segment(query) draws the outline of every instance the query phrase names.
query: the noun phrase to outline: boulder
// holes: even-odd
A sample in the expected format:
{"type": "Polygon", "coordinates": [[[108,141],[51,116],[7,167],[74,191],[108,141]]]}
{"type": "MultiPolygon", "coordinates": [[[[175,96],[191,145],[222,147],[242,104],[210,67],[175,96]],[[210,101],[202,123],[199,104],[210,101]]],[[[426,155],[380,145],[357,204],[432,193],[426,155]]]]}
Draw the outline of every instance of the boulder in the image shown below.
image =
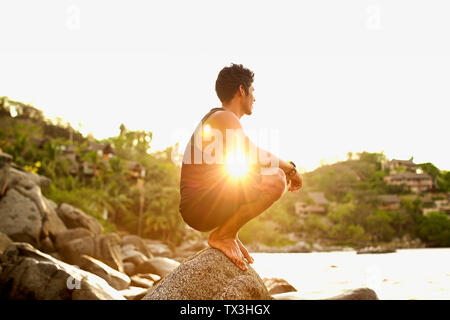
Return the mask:
{"type": "Polygon", "coordinates": [[[149,288],[153,287],[154,283],[154,282],[148,279],[139,277],[140,276],[135,275],[131,277],[131,285],[136,287],[149,288]]]}
{"type": "Polygon", "coordinates": [[[179,262],[163,257],[158,257],[149,259],[136,267],[136,273],[151,273],[156,274],[162,277],[165,277],[175,270],[180,264],[179,262]]]}
{"type": "Polygon", "coordinates": [[[38,249],[46,253],[50,253],[55,252],[55,248],[53,244],[53,243],[49,237],[45,237],[41,242],[39,247],[38,249]]]}
{"type": "Polygon", "coordinates": [[[147,279],[151,281],[155,284],[161,280],[161,277],[155,274],[148,273],[144,274],[143,274],[140,273],[135,275],[141,278],[147,279]]]}
{"type": "Polygon", "coordinates": [[[228,258],[221,251],[212,248],[208,248],[191,257],[177,268],[150,291],[143,299],[146,300],[256,300],[270,300],[272,299],[262,280],[250,265],[248,271],[242,271],[228,258]]]}
{"type": "Polygon", "coordinates": [[[126,244],[128,245],[121,246],[121,251],[124,252],[131,250],[136,250],[136,247],[135,246],[131,244],[126,244]]]}
{"type": "MultiPolygon", "coordinates": [[[[0,231],[10,236],[12,240],[20,242],[27,242],[36,247],[40,247],[41,240],[58,232],[66,230],[66,227],[54,210],[55,204],[51,201],[42,196],[40,186],[42,180],[40,176],[13,168],[9,168],[5,179],[5,172],[2,173],[4,183],[1,191],[0,212],[0,231]]],[[[0,170],[4,170],[4,167],[0,170]]]]}
{"type": "Polygon", "coordinates": [[[56,233],[54,236],[54,245],[57,250],[61,249],[64,245],[73,240],[86,237],[94,237],[94,235],[90,230],[83,228],[75,228],[73,229],[69,229],[65,231],[56,233]]]}
{"type": "Polygon", "coordinates": [[[129,262],[125,262],[124,261],[123,266],[124,273],[128,275],[128,276],[132,276],[132,275],[136,274],[136,267],[133,263],[129,262]]]}
{"type": "Polygon", "coordinates": [[[123,266],[121,258],[119,242],[118,236],[113,233],[105,235],[100,235],[93,237],[84,237],[70,241],[61,247],[59,252],[65,261],[71,264],[80,265],[81,261],[81,256],[84,254],[95,258],[103,262],[112,268],[118,270],[119,272],[123,272],[123,266]]]}
{"type": "Polygon", "coordinates": [[[69,229],[80,228],[84,228],[89,230],[96,235],[101,235],[103,232],[103,228],[101,224],[93,217],[88,215],[82,211],[68,204],[64,203],[58,206],[57,211],[58,215],[64,223],[69,229]]]}
{"type": "Polygon", "coordinates": [[[65,225],[56,212],[56,204],[52,201],[41,195],[41,185],[49,183],[49,179],[32,173],[11,168],[9,172],[8,192],[13,189],[17,191],[31,202],[34,203],[38,210],[41,217],[42,227],[42,232],[45,237],[67,229],[65,225]]]}
{"type": "Polygon", "coordinates": [[[122,290],[127,288],[131,282],[130,278],[126,275],[112,268],[98,260],[86,255],[82,255],[80,263],[80,268],[84,270],[92,273],[100,277],[105,280],[112,287],[118,290],[122,290]]]}
{"type": "Polygon", "coordinates": [[[1,232],[0,233],[0,255],[3,254],[4,250],[12,243],[12,240],[5,234],[1,232]]]}
{"type": "Polygon", "coordinates": [[[124,296],[127,300],[141,300],[149,291],[149,289],[147,288],[137,287],[131,286],[127,289],[119,291],[120,294],[124,296]]]}
{"type": "Polygon", "coordinates": [[[206,240],[191,240],[193,241],[188,241],[184,243],[180,246],[175,249],[174,255],[177,257],[189,257],[201,250],[208,248],[208,245],[206,240]]]}
{"type": "Polygon", "coordinates": [[[36,247],[40,244],[40,238],[42,226],[42,218],[38,208],[35,203],[15,189],[9,189],[4,197],[0,200],[0,232],[2,232],[9,236],[13,241],[20,242],[26,242],[36,247]]]}
{"type": "MultiPolygon", "coordinates": [[[[344,290],[341,294],[328,298],[316,299],[319,300],[379,300],[379,299],[375,291],[369,288],[358,288],[356,289],[344,290]]],[[[271,297],[276,300],[312,300],[306,298],[298,292],[287,292],[285,293],[275,294],[271,297]]]]}
{"type": "Polygon", "coordinates": [[[148,260],[147,256],[140,252],[135,250],[129,250],[125,252],[122,252],[122,261],[125,262],[130,262],[134,264],[136,266],[138,266],[148,260]]]}
{"type": "Polygon", "coordinates": [[[150,252],[153,256],[166,257],[168,257],[169,258],[173,256],[173,254],[169,246],[163,243],[147,243],[146,246],[150,252]]]}
{"type": "Polygon", "coordinates": [[[293,286],[289,284],[286,280],[278,278],[264,278],[263,281],[268,290],[270,295],[271,295],[288,292],[293,292],[297,291],[293,286]]]}
{"type": "Polygon", "coordinates": [[[142,239],[136,235],[125,235],[121,240],[121,246],[132,245],[139,251],[144,254],[147,258],[152,258],[153,256],[152,254],[144,243],[142,239]]]}
{"type": "Polygon", "coordinates": [[[116,290],[107,284],[106,281],[95,275],[67,264],[37,250],[27,243],[13,243],[8,247],[0,258],[0,264],[3,270],[0,276],[0,299],[8,299],[21,300],[25,299],[40,300],[124,300],[124,297],[116,290]]]}

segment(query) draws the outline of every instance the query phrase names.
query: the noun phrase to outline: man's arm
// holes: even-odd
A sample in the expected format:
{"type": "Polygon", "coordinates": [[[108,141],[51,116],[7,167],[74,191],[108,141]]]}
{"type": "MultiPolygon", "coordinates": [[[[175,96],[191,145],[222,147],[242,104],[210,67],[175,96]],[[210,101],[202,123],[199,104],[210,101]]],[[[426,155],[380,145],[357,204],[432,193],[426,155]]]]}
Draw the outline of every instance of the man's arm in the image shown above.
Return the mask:
{"type": "Polygon", "coordinates": [[[226,129],[242,130],[240,132],[244,135],[246,150],[247,154],[253,154],[257,158],[250,160],[256,161],[259,166],[264,167],[269,167],[275,163],[280,168],[287,174],[295,168],[292,164],[285,161],[273,154],[259,147],[255,144],[247,137],[243,131],[241,124],[238,118],[234,113],[227,111],[217,112],[206,122],[212,126],[210,127],[216,128],[222,131],[222,133],[226,138],[226,129]]]}

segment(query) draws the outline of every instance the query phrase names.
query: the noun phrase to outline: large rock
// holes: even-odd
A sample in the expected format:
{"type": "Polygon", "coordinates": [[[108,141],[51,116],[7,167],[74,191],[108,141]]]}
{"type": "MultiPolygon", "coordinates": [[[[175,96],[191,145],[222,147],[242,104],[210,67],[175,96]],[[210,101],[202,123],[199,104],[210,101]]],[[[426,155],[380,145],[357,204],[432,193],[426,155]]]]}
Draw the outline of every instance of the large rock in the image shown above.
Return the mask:
{"type": "Polygon", "coordinates": [[[40,247],[41,240],[53,235],[58,232],[66,230],[66,227],[54,210],[56,204],[42,196],[40,186],[42,177],[25,171],[21,171],[14,168],[9,168],[6,183],[7,188],[2,191],[2,195],[0,203],[0,231],[6,234],[15,241],[19,241],[27,242],[36,247],[40,247]]]}
{"type": "Polygon", "coordinates": [[[135,275],[136,273],[136,267],[133,263],[129,262],[123,262],[123,267],[124,273],[128,275],[129,276],[135,275]]]}
{"type": "Polygon", "coordinates": [[[59,205],[57,209],[57,213],[64,223],[69,229],[78,228],[84,228],[89,230],[97,235],[101,235],[103,232],[103,228],[101,224],[93,217],[88,215],[82,211],[68,204],[64,203],[59,205]]]}
{"type": "Polygon", "coordinates": [[[175,249],[174,252],[174,256],[178,257],[182,257],[186,258],[191,256],[198,252],[199,251],[208,247],[207,241],[203,240],[192,240],[184,243],[180,246],[175,249]]]}
{"type": "Polygon", "coordinates": [[[125,262],[130,262],[134,264],[136,266],[138,266],[148,260],[147,256],[146,256],[142,253],[133,249],[125,251],[123,251],[121,252],[122,256],[122,261],[125,262]]]}
{"type": "Polygon", "coordinates": [[[112,268],[117,270],[123,273],[123,265],[122,263],[118,236],[113,233],[110,234],[92,237],[85,237],[73,240],[63,245],[59,252],[65,261],[71,264],[80,265],[82,255],[87,255],[95,258],[103,262],[112,268]]]}
{"type": "Polygon", "coordinates": [[[120,272],[112,268],[98,260],[89,256],[83,255],[81,258],[80,268],[84,270],[92,273],[104,279],[109,285],[118,290],[124,290],[130,285],[131,281],[127,275],[120,272]]]}
{"type": "Polygon", "coordinates": [[[73,240],[82,238],[87,237],[94,237],[94,235],[90,230],[83,228],[75,228],[73,229],[69,229],[65,231],[61,232],[55,234],[54,239],[54,245],[57,250],[61,249],[63,246],[73,240]]]}
{"type": "Polygon", "coordinates": [[[166,257],[171,258],[173,255],[172,251],[167,244],[164,243],[159,241],[151,240],[144,240],[145,244],[147,248],[153,256],[166,257]]]}
{"type": "Polygon", "coordinates": [[[286,280],[278,278],[264,278],[263,281],[266,286],[268,290],[270,295],[278,294],[288,292],[293,292],[297,291],[293,286],[289,284],[286,280]]]}
{"type": "Polygon", "coordinates": [[[135,235],[125,235],[121,240],[121,246],[132,245],[139,251],[149,258],[152,258],[153,256],[141,238],[135,235]]]}
{"type": "Polygon", "coordinates": [[[165,277],[175,270],[180,264],[179,262],[163,257],[158,257],[149,259],[136,267],[136,273],[151,273],[156,274],[162,277],[165,277]]]}
{"type": "Polygon", "coordinates": [[[124,297],[116,290],[108,285],[106,281],[95,275],[67,264],[37,250],[27,243],[14,243],[9,246],[0,258],[0,264],[3,270],[0,276],[0,299],[9,299],[56,300],[124,300],[124,297]]]}
{"type": "Polygon", "coordinates": [[[56,212],[56,204],[52,201],[41,195],[41,187],[49,184],[50,180],[45,177],[37,175],[32,173],[11,168],[9,174],[9,180],[8,190],[13,188],[18,191],[36,205],[42,218],[42,232],[45,237],[67,229],[65,225],[56,212]]]}
{"type": "Polygon", "coordinates": [[[131,277],[131,285],[137,287],[148,288],[146,289],[153,287],[154,283],[154,282],[146,278],[143,278],[139,276],[135,275],[131,277]]]}
{"type": "Polygon", "coordinates": [[[248,271],[242,271],[221,252],[218,249],[208,248],[191,257],[166,277],[150,292],[144,298],[144,300],[256,300],[272,300],[262,280],[250,265],[248,271]]]}
{"type": "MultiPolygon", "coordinates": [[[[344,290],[341,294],[328,298],[317,299],[319,300],[379,300],[379,299],[375,291],[369,288],[358,288],[356,289],[344,290]]],[[[287,293],[274,294],[272,297],[276,300],[312,300],[305,297],[300,293],[296,292],[285,292],[287,293]]]]}
{"type": "Polygon", "coordinates": [[[149,291],[149,289],[147,288],[137,287],[131,286],[127,289],[123,290],[120,291],[120,294],[124,296],[127,300],[141,300],[149,291]]]}
{"type": "Polygon", "coordinates": [[[0,198],[1,198],[6,190],[6,189],[8,182],[8,177],[9,173],[10,165],[13,159],[11,155],[4,153],[3,154],[0,150],[0,198]]]}
{"type": "Polygon", "coordinates": [[[12,240],[5,234],[1,232],[0,233],[0,256],[4,251],[12,242],[12,240]]]}
{"type": "Polygon", "coordinates": [[[13,241],[20,242],[26,242],[31,244],[36,247],[40,244],[42,224],[42,218],[38,208],[34,202],[30,200],[15,189],[9,189],[5,196],[0,202],[0,231],[8,235],[13,241]]]}

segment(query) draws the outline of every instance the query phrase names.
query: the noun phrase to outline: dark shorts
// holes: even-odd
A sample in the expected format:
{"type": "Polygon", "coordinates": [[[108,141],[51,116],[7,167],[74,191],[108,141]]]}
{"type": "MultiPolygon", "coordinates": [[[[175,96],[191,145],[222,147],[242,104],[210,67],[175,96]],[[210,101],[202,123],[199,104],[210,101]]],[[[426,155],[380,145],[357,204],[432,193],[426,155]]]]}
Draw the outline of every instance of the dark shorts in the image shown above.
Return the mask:
{"type": "Polygon", "coordinates": [[[258,170],[251,170],[245,179],[241,180],[232,179],[217,181],[214,185],[204,189],[182,188],[181,193],[180,212],[185,222],[194,229],[201,231],[209,231],[221,225],[233,215],[242,205],[256,200],[260,191],[257,186],[261,181],[261,175],[258,170]]]}

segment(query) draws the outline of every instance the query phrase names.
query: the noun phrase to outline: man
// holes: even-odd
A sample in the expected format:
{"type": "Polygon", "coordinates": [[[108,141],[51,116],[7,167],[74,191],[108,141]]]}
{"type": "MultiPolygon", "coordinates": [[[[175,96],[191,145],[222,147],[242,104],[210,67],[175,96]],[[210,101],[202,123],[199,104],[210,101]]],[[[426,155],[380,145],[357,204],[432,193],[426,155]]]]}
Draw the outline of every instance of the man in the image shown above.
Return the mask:
{"type": "Polygon", "coordinates": [[[238,237],[238,232],[244,224],[261,214],[283,195],[288,185],[289,192],[302,188],[302,180],[293,163],[284,161],[272,154],[259,148],[243,133],[240,118],[244,115],[251,115],[255,98],[253,85],[254,73],[241,65],[233,64],[221,70],[216,81],[216,92],[222,104],[222,108],[213,108],[201,121],[185,150],[181,172],[180,193],[181,197],[180,212],[185,222],[195,229],[201,231],[212,231],[208,240],[209,245],[220,250],[242,270],[248,270],[246,262],[250,263],[254,261],[238,237]],[[253,162],[249,171],[241,163],[224,160],[229,159],[232,155],[245,155],[246,160],[252,157],[253,162]],[[236,135],[240,135],[242,143],[240,147],[234,143],[236,135]],[[245,168],[237,176],[232,173],[241,167],[245,168]]]}

